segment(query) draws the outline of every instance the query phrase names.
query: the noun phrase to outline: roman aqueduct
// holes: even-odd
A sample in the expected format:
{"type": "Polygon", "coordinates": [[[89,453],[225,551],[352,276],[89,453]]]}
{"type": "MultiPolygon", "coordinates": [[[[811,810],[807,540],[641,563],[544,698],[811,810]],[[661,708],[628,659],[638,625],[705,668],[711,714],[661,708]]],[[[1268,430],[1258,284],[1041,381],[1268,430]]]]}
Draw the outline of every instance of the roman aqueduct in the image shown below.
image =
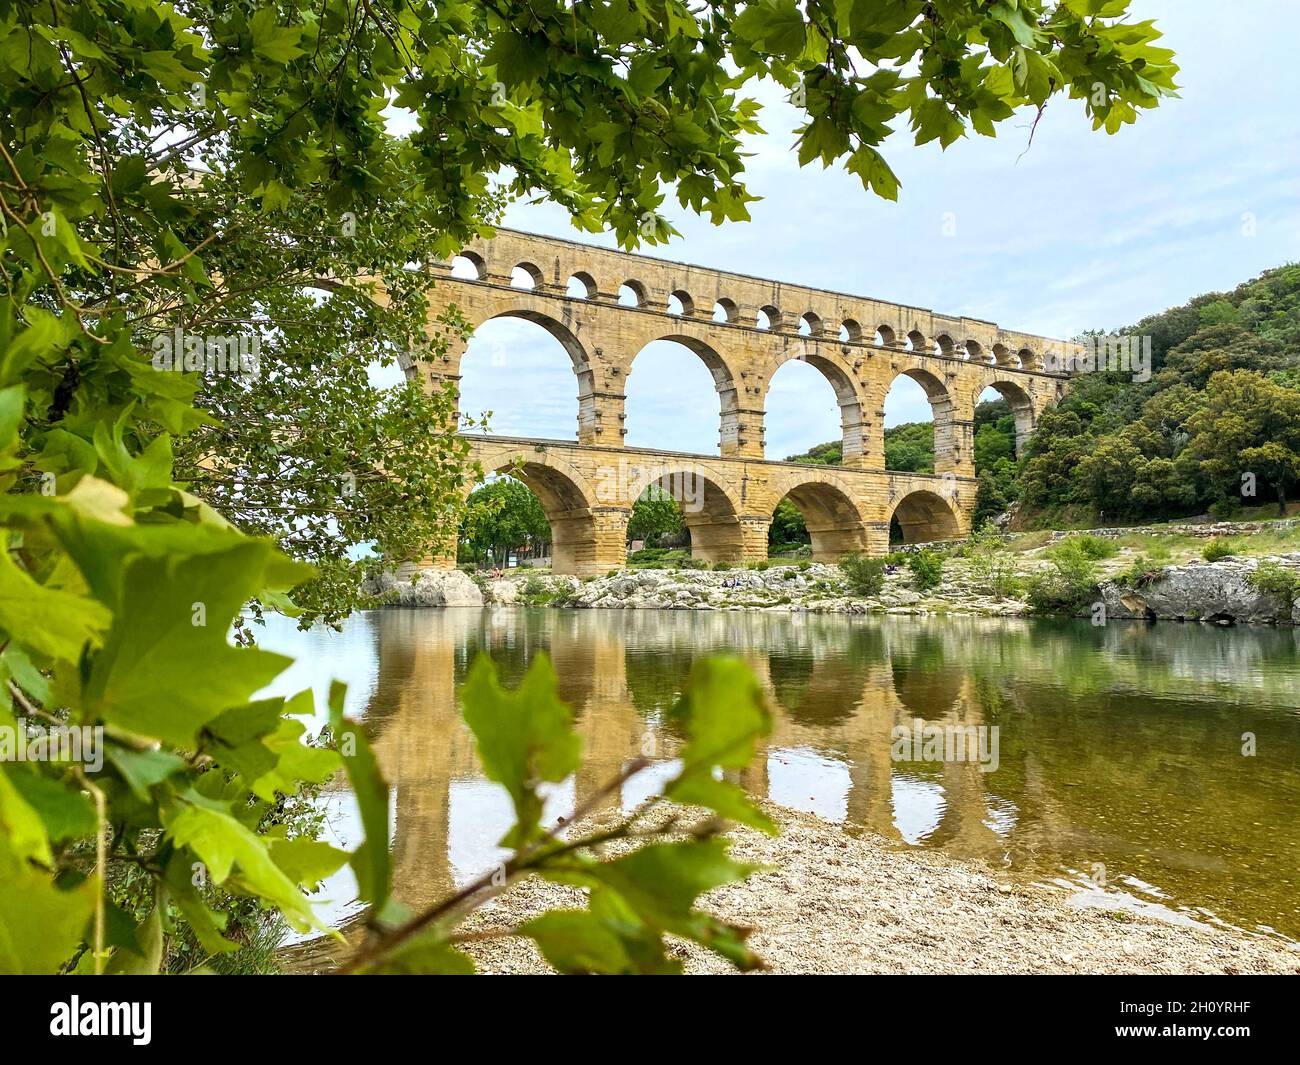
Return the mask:
{"type": "MultiPolygon", "coordinates": [[[[776,506],[787,495],[805,515],[815,560],[833,560],[850,551],[887,552],[891,519],[897,519],[907,543],[946,539],[968,534],[975,496],[973,424],[976,399],[989,386],[1005,397],[1014,412],[1019,448],[1044,409],[1064,394],[1069,378],[1044,369],[1076,351],[1071,343],[1004,330],[991,322],[939,315],[930,311],[502,229],[441,266],[444,275],[430,295],[430,332],[442,332],[449,343],[439,363],[407,368],[408,375],[426,374],[426,387],[458,380],[467,342],[441,323],[452,305],[474,329],[493,318],[514,317],[537,323],[560,343],[571,359],[579,402],[576,442],[472,436],[472,455],[486,472],[506,471],[524,481],[539,498],[552,525],[554,571],[590,575],[619,567],[626,559],[626,529],[633,504],[648,486],[660,484],[681,501],[694,556],[711,561],[754,561],[767,557],[767,533],[776,506]],[[705,456],[624,446],[625,394],[635,355],[656,340],[675,340],[699,356],[711,374],[720,399],[719,455],[705,456]],[[765,399],[772,377],[784,362],[803,359],[825,376],[838,398],[844,462],[838,467],[765,460],[764,456],[765,399]],[[885,470],[883,408],[890,385],[902,374],[919,383],[930,399],[935,425],[935,474],[902,473],[885,470]]],[[[450,566],[451,554],[432,563],[450,566]]]]}

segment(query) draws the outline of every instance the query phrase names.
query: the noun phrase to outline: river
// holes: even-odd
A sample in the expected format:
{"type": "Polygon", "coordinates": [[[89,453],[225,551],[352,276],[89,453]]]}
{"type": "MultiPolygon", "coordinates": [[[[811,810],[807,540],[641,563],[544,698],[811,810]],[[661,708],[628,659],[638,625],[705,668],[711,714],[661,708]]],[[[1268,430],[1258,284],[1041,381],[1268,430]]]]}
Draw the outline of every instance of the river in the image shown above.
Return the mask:
{"type": "MultiPolygon", "coordinates": [[[[259,643],[298,659],[272,689],[286,695],[312,685],[322,706],[331,677],[347,681],[349,712],[367,722],[393,793],[396,894],[409,905],[425,904],[492,867],[503,853],[494,846],[511,822],[505,792],[484,780],[453,695],[477,653],[488,652],[512,686],[536,652],[550,653],[584,740],[584,770],[549,794],[547,817],[561,817],[639,752],[653,755],[654,765],[627,784],[621,802],[633,806],[671,773],[680,738],[666,712],[697,657],[728,652],[748,659],[771,696],[774,732],[742,784],[773,801],[895,842],[984,860],[1027,881],[1054,886],[1079,903],[1149,911],[1300,939],[1300,630],[1052,620],[860,617],[778,613],[461,608],[445,610],[391,609],[355,614],[340,631],[297,632],[285,619],[271,619],[259,643]],[[985,761],[926,760],[899,741],[938,725],[984,728],[985,761]]],[[[359,836],[355,809],[342,787],[325,794],[331,833],[351,846],[359,836]]],[[[355,907],[347,872],[326,883],[324,916],[344,921],[355,907]]]]}

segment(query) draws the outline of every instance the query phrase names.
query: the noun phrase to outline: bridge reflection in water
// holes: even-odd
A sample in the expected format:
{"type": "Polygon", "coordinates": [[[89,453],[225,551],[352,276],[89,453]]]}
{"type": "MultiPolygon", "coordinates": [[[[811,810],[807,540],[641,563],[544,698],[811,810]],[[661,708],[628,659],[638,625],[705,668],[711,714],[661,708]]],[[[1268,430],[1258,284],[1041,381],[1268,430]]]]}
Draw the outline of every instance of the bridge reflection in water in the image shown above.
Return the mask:
{"type": "MultiPolygon", "coordinates": [[[[367,721],[394,794],[396,894],[412,907],[435,900],[495,865],[511,813],[503,791],[484,780],[453,695],[477,653],[490,652],[507,684],[514,685],[539,650],[550,653],[584,741],[584,770],[550,794],[547,817],[564,817],[639,752],[652,752],[656,765],[628,783],[619,801],[629,808],[656,790],[682,740],[666,713],[696,657],[734,653],[749,661],[771,696],[776,729],[742,782],[752,793],[897,842],[982,859],[1030,878],[1083,885],[1104,870],[1108,892],[1300,938],[1300,712],[1300,635],[1290,630],[1127,625],[990,619],[878,619],[747,613],[388,609],[355,616],[342,635],[272,628],[263,643],[302,658],[278,690],[290,691],[340,675],[351,682],[351,710],[367,721]],[[894,761],[892,731],[919,721],[933,725],[998,726],[997,769],[989,773],[971,761],[894,761]],[[1255,734],[1256,756],[1241,756],[1244,733],[1255,734]]],[[[332,829],[350,843],[358,833],[351,801],[342,787],[327,793],[332,829]]],[[[348,918],[352,888],[343,873],[326,887],[335,921],[348,918]]]]}

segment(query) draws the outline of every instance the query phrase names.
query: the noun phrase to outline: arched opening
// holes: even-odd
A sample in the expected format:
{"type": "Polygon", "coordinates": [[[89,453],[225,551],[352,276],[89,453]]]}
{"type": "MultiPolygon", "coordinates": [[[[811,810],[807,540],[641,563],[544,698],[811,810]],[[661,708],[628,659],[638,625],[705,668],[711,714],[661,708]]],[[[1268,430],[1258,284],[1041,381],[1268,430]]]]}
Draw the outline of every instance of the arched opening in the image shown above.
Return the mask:
{"type": "Polygon", "coordinates": [[[481,565],[505,568],[517,565],[550,565],[555,573],[588,574],[598,569],[596,532],[591,500],[586,496],[576,473],[538,462],[508,461],[497,467],[484,483],[471,492],[470,499],[492,505],[468,508],[461,525],[458,558],[481,565]]]}
{"type": "Polygon", "coordinates": [[[780,553],[790,554],[791,545],[809,544],[813,561],[833,562],[848,554],[867,550],[868,544],[866,528],[856,505],[840,488],[823,481],[811,481],[791,489],[776,507],[769,535],[769,548],[780,553]],[[789,512],[793,508],[801,522],[789,512]]]}
{"type": "Polygon", "coordinates": [[[694,312],[694,303],[689,294],[682,290],[675,290],[669,294],[667,305],[667,313],[677,316],[691,316],[694,312]]]}
{"type": "Polygon", "coordinates": [[[935,339],[933,353],[937,356],[946,357],[950,357],[954,356],[955,350],[955,345],[951,337],[946,334],[939,334],[935,339]]]}
{"type": "Polygon", "coordinates": [[[583,348],[567,327],[543,315],[523,311],[504,314],[486,321],[475,330],[460,361],[459,408],[471,420],[487,416],[487,426],[467,426],[467,430],[506,436],[561,440],[576,440],[578,423],[592,403],[593,381],[583,348]]]}
{"type": "Polygon", "coordinates": [[[597,285],[593,277],[585,272],[577,272],[568,279],[566,286],[566,295],[570,298],[587,300],[594,299],[598,291],[597,285]]]}
{"type": "Polygon", "coordinates": [[[631,446],[701,454],[718,454],[721,440],[737,436],[737,399],[735,383],[723,360],[707,345],[692,338],[668,336],[651,342],[635,355],[627,376],[625,410],[626,443],[631,446]]]}
{"type": "Polygon", "coordinates": [[[895,378],[885,398],[884,411],[884,460],[886,469],[902,472],[931,473],[937,470],[936,459],[947,455],[943,448],[950,445],[952,404],[946,389],[936,376],[923,369],[905,370],[895,378]]]}
{"type": "Polygon", "coordinates": [[[1009,358],[1009,350],[1005,345],[998,343],[993,345],[991,350],[992,358],[989,360],[990,364],[1001,365],[1007,365],[1009,358]]]}
{"type": "Polygon", "coordinates": [[[883,324],[878,326],[875,334],[874,341],[877,346],[884,347],[891,347],[895,345],[896,339],[895,331],[888,325],[883,324]]]}
{"type": "Polygon", "coordinates": [[[483,279],[485,270],[483,259],[473,252],[467,251],[452,258],[450,272],[452,277],[462,280],[478,281],[483,279]]]}
{"type": "Polygon", "coordinates": [[[646,303],[646,294],[644,286],[640,282],[633,280],[627,280],[619,287],[617,300],[618,305],[628,307],[644,307],[646,303]]]}
{"type": "Polygon", "coordinates": [[[841,324],[838,336],[842,343],[860,343],[863,338],[863,333],[861,325],[856,321],[852,319],[845,319],[841,324]]]}
{"type": "Polygon", "coordinates": [[[1025,368],[1030,366],[1035,363],[1037,358],[1034,352],[1028,348],[1022,348],[1014,358],[1012,365],[1021,368],[1025,368]]]}
{"type": "Polygon", "coordinates": [[[774,331],[779,330],[781,325],[781,316],[779,310],[773,306],[767,305],[758,309],[755,324],[757,329],[774,331]]]}
{"type": "Polygon", "coordinates": [[[960,523],[951,503],[940,495],[928,490],[919,490],[906,495],[895,508],[891,517],[891,541],[912,544],[957,539],[960,535],[960,523]],[[895,531],[898,539],[894,541],[895,531]]]}
{"type": "Polygon", "coordinates": [[[972,339],[967,339],[964,343],[959,353],[966,361],[981,363],[985,361],[986,356],[980,343],[972,339]]]}
{"type": "Polygon", "coordinates": [[[540,289],[543,283],[543,275],[540,269],[533,264],[524,262],[517,265],[512,269],[510,283],[512,287],[531,290],[540,289]]]}
{"type": "Polygon", "coordinates": [[[799,321],[798,334],[805,336],[819,336],[823,331],[823,326],[821,318],[813,312],[809,311],[802,315],[799,321]]]}
{"type": "Polygon", "coordinates": [[[691,557],[704,562],[740,562],[744,555],[743,531],[736,506],[725,490],[697,466],[669,464],[641,471],[644,481],[639,497],[651,489],[658,500],[671,500],[679,508],[691,557]]]}
{"type": "Polygon", "coordinates": [[[924,353],[926,349],[925,338],[923,334],[916,330],[908,332],[904,346],[906,350],[920,353],[924,353]]]}
{"type": "Polygon", "coordinates": [[[994,440],[994,434],[1005,439],[1013,459],[1019,456],[1034,426],[1035,419],[1032,399],[1022,387],[1012,381],[997,381],[985,387],[978,397],[975,412],[975,458],[977,470],[989,466],[1004,454],[1008,447],[994,440]],[[985,435],[985,442],[981,445],[981,430],[985,435]]]}
{"type": "Polygon", "coordinates": [[[736,304],[730,299],[723,297],[715,302],[712,314],[712,321],[723,323],[735,323],[738,319],[738,309],[736,304]]]}
{"type": "Polygon", "coordinates": [[[772,376],[764,402],[764,457],[789,461],[824,461],[833,457],[837,463],[853,464],[863,453],[863,420],[860,400],[849,374],[835,361],[813,351],[806,351],[782,364],[772,376]],[[816,459],[809,457],[810,450],[817,455],[816,459]]]}

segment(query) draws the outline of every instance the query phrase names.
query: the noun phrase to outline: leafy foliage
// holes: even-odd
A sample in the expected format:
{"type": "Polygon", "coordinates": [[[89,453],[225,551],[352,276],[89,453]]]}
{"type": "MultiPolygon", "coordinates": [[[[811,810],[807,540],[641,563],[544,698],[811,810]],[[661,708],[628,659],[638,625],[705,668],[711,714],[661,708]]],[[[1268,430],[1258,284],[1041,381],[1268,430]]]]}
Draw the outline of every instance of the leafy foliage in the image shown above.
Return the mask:
{"type": "Polygon", "coordinates": [[[469,495],[459,530],[458,547],[462,560],[481,565],[490,564],[504,567],[512,553],[527,553],[537,556],[545,555],[551,534],[550,525],[541,503],[530,489],[514,478],[502,477],[476,489],[469,495]]]}
{"type": "Polygon", "coordinates": [[[911,573],[913,586],[919,591],[929,591],[939,586],[943,578],[943,556],[937,552],[926,548],[908,553],[906,557],[906,564],[911,573]]]}
{"type": "MultiPolygon", "coordinates": [[[[427,262],[452,256],[513,198],[541,195],[565,207],[581,229],[613,232],[624,246],[667,239],[664,195],[717,221],[746,218],[742,137],[758,131],[757,106],[737,89],[766,76],[798,94],[809,117],[798,146],[801,162],[842,160],[873,191],[893,198],[898,184],[877,148],[895,120],[946,145],[970,127],[985,135],[1023,106],[1042,107],[1055,92],[1081,98],[1096,127],[1112,131],[1172,91],[1175,68],[1150,23],[1127,23],[1118,0],[1020,4],[809,3],[595,5],[582,16],[556,0],[392,4],[84,0],[80,4],[0,8],[0,524],[0,724],[14,731],[22,719],[103,730],[106,764],[94,780],[79,761],[0,766],[0,961],[12,971],[158,971],[179,926],[209,954],[233,952],[228,899],[249,898],[298,929],[316,925],[306,893],[345,860],[379,921],[392,918],[387,791],[362,728],[343,717],[341,688],[330,693],[330,741],[303,742],[310,697],[249,701],[286,660],[225,639],[244,603],[335,619],[362,600],[358,545],[388,567],[436,550],[469,483],[449,390],[435,387],[443,339],[463,332],[464,322],[426,322],[427,262]],[[366,839],[349,855],[318,843],[285,809],[342,766],[355,793],[366,839]],[[401,367],[407,384],[373,392],[362,384],[373,362],[401,367]],[[412,132],[397,136],[384,112],[404,109],[412,132]]],[[[687,935],[748,967],[743,933],[694,910],[698,893],[740,875],[708,828],[610,864],[536,831],[526,782],[508,776],[519,764],[560,772],[561,716],[516,714],[531,745],[522,754],[480,720],[484,743],[521,804],[519,869],[536,861],[591,888],[588,950],[565,968],[666,971],[661,934],[687,935]]],[[[734,791],[706,783],[744,751],[737,730],[761,720],[733,663],[699,679],[722,709],[692,704],[693,750],[678,781],[694,801],[757,822],[734,791]]],[[[394,969],[467,970],[466,959],[424,923],[383,961],[394,969]]]]}
{"type": "Polygon", "coordinates": [[[840,560],[839,565],[851,590],[858,595],[869,597],[878,595],[883,591],[886,560],[882,558],[870,558],[859,553],[853,553],[840,560]]]}

